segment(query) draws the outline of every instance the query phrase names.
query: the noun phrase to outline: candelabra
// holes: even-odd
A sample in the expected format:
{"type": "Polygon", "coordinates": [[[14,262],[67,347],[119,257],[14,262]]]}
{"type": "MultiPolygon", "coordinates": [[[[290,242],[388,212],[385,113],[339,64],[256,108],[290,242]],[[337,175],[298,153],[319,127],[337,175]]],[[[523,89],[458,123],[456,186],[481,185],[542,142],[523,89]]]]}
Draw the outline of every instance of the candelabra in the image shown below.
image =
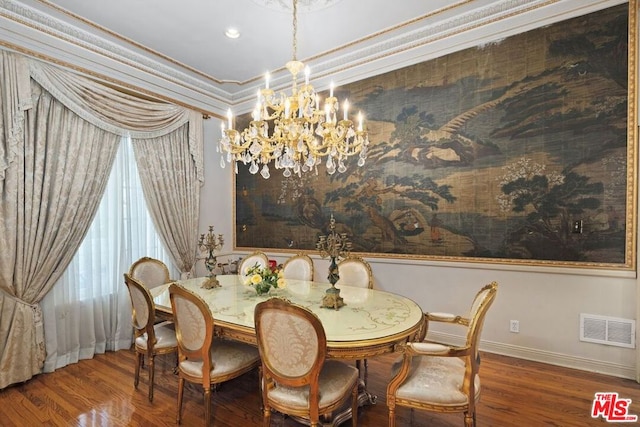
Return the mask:
{"type": "Polygon", "coordinates": [[[352,248],[352,244],[345,233],[337,233],[335,230],[335,220],[332,214],[330,221],[330,230],[329,234],[320,236],[315,248],[319,251],[322,258],[330,257],[331,262],[329,268],[329,272],[328,279],[332,287],[327,289],[322,301],[322,307],[338,309],[345,304],[342,297],[340,297],[340,290],[335,287],[335,285],[339,279],[339,273],[337,263],[337,259],[347,257],[352,248]]]}
{"type": "Polygon", "coordinates": [[[209,230],[207,235],[203,234],[202,233],[198,242],[198,247],[201,252],[208,255],[204,258],[199,258],[204,260],[204,263],[209,273],[207,281],[203,283],[202,287],[206,289],[216,288],[221,286],[216,277],[214,272],[217,262],[215,254],[215,251],[223,247],[224,241],[222,234],[215,235],[213,226],[209,226],[209,230]]]}

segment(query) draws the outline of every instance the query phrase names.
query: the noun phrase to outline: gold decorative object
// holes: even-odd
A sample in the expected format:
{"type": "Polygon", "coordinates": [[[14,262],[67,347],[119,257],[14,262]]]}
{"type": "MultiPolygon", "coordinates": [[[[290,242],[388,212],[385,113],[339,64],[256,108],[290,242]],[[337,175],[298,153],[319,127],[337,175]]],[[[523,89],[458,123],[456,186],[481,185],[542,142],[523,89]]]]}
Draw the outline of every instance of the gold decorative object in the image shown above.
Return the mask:
{"type": "Polygon", "coordinates": [[[276,169],[284,169],[283,174],[287,178],[293,173],[301,176],[302,172],[317,171],[317,166],[323,157],[327,157],[325,165],[328,173],[343,172],[347,169],[344,162],[347,157],[359,154],[358,166],[363,166],[367,157],[368,135],[364,129],[362,112],[358,112],[358,122],[356,127],[349,117],[349,103],[346,99],[342,106],[343,120],[339,120],[339,103],[334,94],[333,82],[330,87],[329,97],[325,100],[322,109],[320,97],[309,82],[310,69],[296,59],[297,41],[297,0],[293,0],[293,59],[287,63],[286,67],[292,75],[292,91],[289,96],[283,92],[277,95],[269,86],[269,76],[267,72],[265,88],[258,91],[256,107],[252,113],[252,120],[247,128],[242,131],[234,129],[231,110],[227,113],[227,130],[222,123],[222,136],[218,149],[221,154],[221,166],[225,167],[225,162],[234,163],[236,174],[239,162],[249,166],[249,170],[253,175],[260,170],[263,178],[268,179],[270,175],[268,164],[273,160],[276,169]],[[297,75],[304,69],[305,78],[304,84],[297,85],[297,75]]]}
{"type": "Polygon", "coordinates": [[[214,270],[217,264],[217,260],[215,255],[215,251],[221,248],[224,244],[223,234],[214,235],[214,226],[209,226],[209,230],[207,235],[203,234],[202,233],[198,242],[198,247],[200,251],[208,255],[204,258],[199,258],[204,260],[206,269],[209,271],[208,280],[203,283],[202,287],[206,289],[216,288],[221,286],[218,281],[215,275],[214,270]]]}
{"type": "Polygon", "coordinates": [[[322,307],[338,309],[346,304],[340,296],[340,289],[335,288],[335,285],[339,279],[339,273],[337,263],[337,259],[347,257],[352,248],[352,244],[345,233],[337,233],[335,230],[335,220],[332,214],[330,221],[330,233],[325,236],[321,235],[316,245],[317,250],[319,251],[322,258],[330,257],[331,261],[329,268],[329,272],[328,279],[332,287],[327,289],[322,301],[322,307]]]}

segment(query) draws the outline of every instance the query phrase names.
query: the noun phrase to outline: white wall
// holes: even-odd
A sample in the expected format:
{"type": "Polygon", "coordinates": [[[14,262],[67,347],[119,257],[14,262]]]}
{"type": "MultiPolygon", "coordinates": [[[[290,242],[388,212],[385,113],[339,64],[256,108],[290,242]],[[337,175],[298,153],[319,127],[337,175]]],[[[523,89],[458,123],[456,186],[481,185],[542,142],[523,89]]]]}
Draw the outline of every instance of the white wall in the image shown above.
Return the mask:
{"type": "MultiPolygon", "coordinates": [[[[496,280],[499,284],[498,296],[487,317],[484,328],[481,347],[487,351],[635,379],[636,352],[632,349],[589,343],[579,341],[579,315],[584,313],[632,319],[636,319],[636,279],[627,275],[578,269],[530,268],[518,268],[495,265],[426,262],[377,258],[367,258],[374,272],[376,288],[404,295],[416,301],[424,311],[445,311],[461,314],[466,313],[475,294],[483,284],[496,280]],[[511,319],[520,321],[520,333],[509,333],[509,323],[511,319]]],[[[229,165],[224,169],[219,166],[220,155],[214,150],[220,135],[218,119],[205,120],[205,184],[201,192],[200,229],[203,234],[213,224],[217,232],[223,233],[226,240],[225,246],[221,252],[233,252],[233,188],[232,171],[229,165]]],[[[454,342],[459,341],[459,332],[431,325],[434,338],[454,342]]],[[[316,280],[325,282],[329,262],[311,254],[314,259],[316,280]]],[[[283,262],[286,254],[274,253],[271,257],[283,262]]],[[[200,273],[204,271],[199,264],[200,273]]]]}

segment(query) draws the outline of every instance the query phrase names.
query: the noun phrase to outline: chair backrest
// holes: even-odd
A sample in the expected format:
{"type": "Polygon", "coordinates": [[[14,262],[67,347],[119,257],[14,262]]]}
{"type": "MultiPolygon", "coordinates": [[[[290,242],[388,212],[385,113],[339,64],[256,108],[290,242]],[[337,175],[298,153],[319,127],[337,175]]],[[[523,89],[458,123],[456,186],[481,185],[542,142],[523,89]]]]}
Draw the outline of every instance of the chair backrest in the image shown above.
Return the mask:
{"type": "Polygon", "coordinates": [[[344,259],[338,263],[338,267],[339,279],[336,285],[343,285],[373,289],[373,276],[371,268],[368,262],[361,258],[357,257],[350,257],[344,259]]]}
{"type": "MultiPolygon", "coordinates": [[[[469,316],[469,324],[467,332],[466,344],[471,350],[472,357],[469,358],[469,362],[471,363],[470,370],[473,374],[477,373],[479,368],[478,354],[480,338],[485,317],[488,310],[496,297],[498,284],[496,282],[492,282],[481,289],[476,295],[472,304],[469,316]]],[[[465,381],[471,378],[467,375],[465,381]]]]}
{"type": "Polygon", "coordinates": [[[149,345],[152,348],[156,341],[153,326],[155,322],[155,306],[151,295],[148,288],[132,277],[128,273],[124,273],[124,280],[129,292],[132,306],[132,321],[136,337],[146,333],[149,345]]]}
{"type": "MultiPolygon", "coordinates": [[[[170,300],[174,319],[179,357],[181,361],[188,359],[195,360],[203,360],[203,376],[208,376],[213,364],[210,353],[213,340],[214,320],[208,305],[199,296],[173,282],[169,287],[170,300]]],[[[203,380],[209,381],[208,377],[203,380]]]]}
{"type": "Polygon", "coordinates": [[[307,254],[298,254],[287,259],[283,266],[283,277],[286,279],[299,280],[312,281],[314,274],[314,267],[312,259],[307,254]]]}
{"type": "Polygon", "coordinates": [[[129,271],[129,275],[143,284],[150,289],[154,287],[168,283],[171,281],[168,267],[161,261],[150,257],[142,257],[131,265],[129,271]]]}
{"type": "Polygon", "coordinates": [[[267,255],[262,252],[258,251],[248,255],[244,258],[243,258],[238,267],[238,274],[243,277],[247,276],[246,275],[246,271],[250,268],[257,264],[261,267],[265,267],[268,266],[269,262],[267,255]]]}
{"type": "Polygon", "coordinates": [[[263,366],[263,374],[266,380],[272,379],[277,383],[293,387],[310,385],[310,392],[311,402],[317,402],[318,390],[318,378],[326,357],[326,335],[320,319],[313,313],[307,309],[279,298],[272,298],[256,305],[254,315],[255,326],[259,352],[263,366]]]}

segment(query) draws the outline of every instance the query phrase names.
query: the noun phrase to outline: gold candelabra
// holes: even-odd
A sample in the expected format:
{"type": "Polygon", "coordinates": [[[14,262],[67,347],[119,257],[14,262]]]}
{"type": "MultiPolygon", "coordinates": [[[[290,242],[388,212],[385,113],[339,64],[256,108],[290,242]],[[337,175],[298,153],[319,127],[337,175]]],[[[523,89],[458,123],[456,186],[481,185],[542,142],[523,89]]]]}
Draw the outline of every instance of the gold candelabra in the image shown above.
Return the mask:
{"type": "Polygon", "coordinates": [[[335,285],[339,279],[339,272],[337,264],[337,260],[348,256],[352,248],[352,244],[345,233],[336,233],[335,228],[336,222],[332,214],[330,221],[330,231],[328,235],[321,235],[315,247],[319,251],[322,258],[330,257],[331,262],[329,268],[329,272],[328,279],[332,287],[327,289],[322,301],[322,307],[338,309],[345,304],[340,294],[340,290],[335,287],[335,285]]]}
{"type": "Polygon", "coordinates": [[[203,258],[205,266],[209,273],[207,281],[203,283],[202,287],[206,289],[216,288],[221,286],[218,281],[214,272],[214,270],[217,264],[217,260],[215,255],[215,251],[221,248],[224,244],[224,239],[222,234],[215,235],[214,230],[214,226],[209,226],[209,230],[207,234],[201,234],[200,238],[198,242],[198,247],[201,252],[207,254],[207,256],[203,258]]]}

